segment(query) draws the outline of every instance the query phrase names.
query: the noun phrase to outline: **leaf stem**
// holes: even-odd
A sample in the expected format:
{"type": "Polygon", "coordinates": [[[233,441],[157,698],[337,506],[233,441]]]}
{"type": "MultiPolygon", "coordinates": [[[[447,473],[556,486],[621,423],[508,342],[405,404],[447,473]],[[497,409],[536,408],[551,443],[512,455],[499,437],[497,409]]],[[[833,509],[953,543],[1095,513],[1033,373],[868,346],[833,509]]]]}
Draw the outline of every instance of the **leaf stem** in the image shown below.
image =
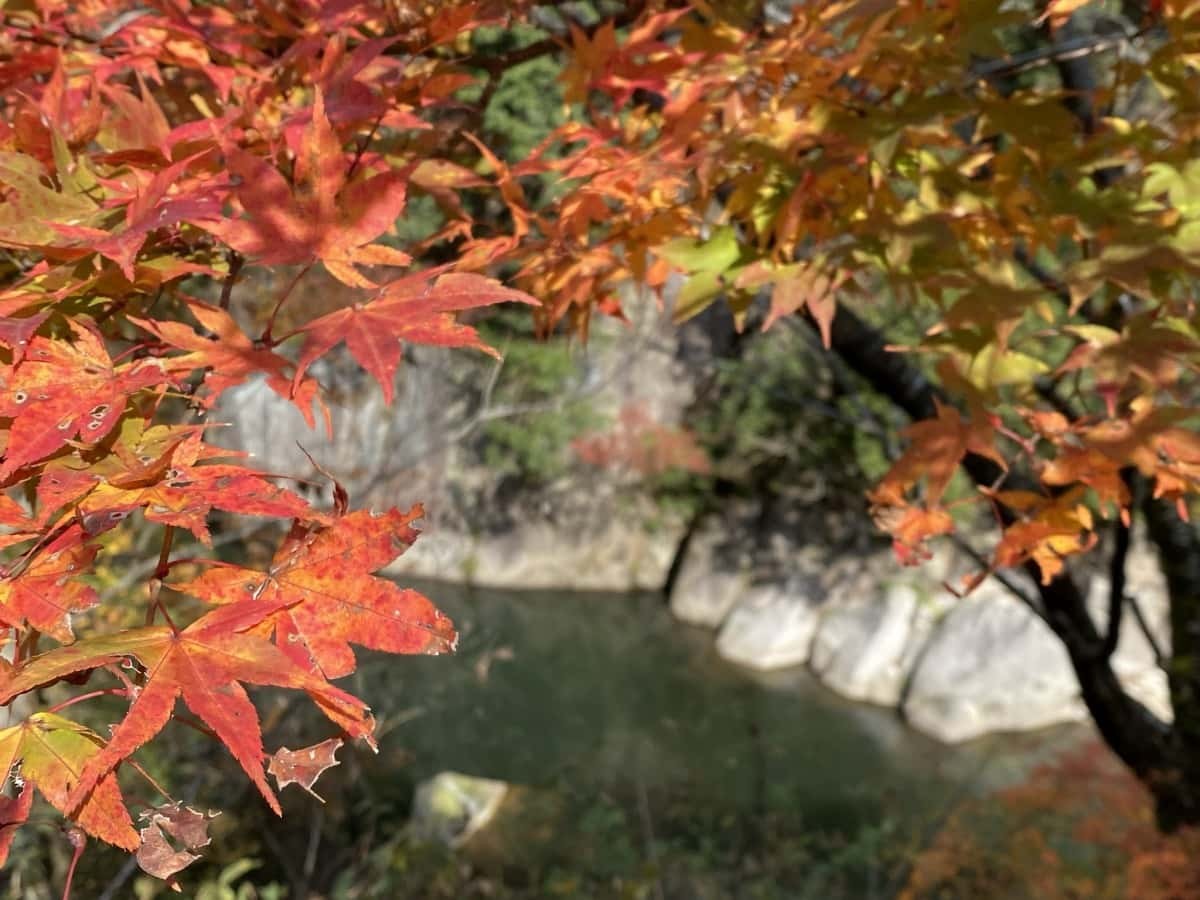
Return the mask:
{"type": "Polygon", "coordinates": [[[62,896],[62,900],[70,900],[72,884],[77,866],[87,842],[86,834],[79,828],[72,827],[66,830],[66,836],[73,848],[73,854],[66,875],[62,896]]]}
{"type": "Polygon", "coordinates": [[[57,713],[76,704],[101,696],[108,695],[127,695],[128,691],[124,688],[110,688],[106,689],[98,689],[77,696],[71,697],[51,707],[46,711],[49,713],[57,713]]]}
{"type": "Polygon", "coordinates": [[[104,668],[122,683],[127,696],[134,697],[137,691],[137,686],[121,671],[120,667],[114,664],[107,664],[104,668]]]}
{"type": "Polygon", "coordinates": [[[243,256],[236,251],[231,250],[228,255],[228,272],[223,282],[220,296],[219,305],[222,310],[228,310],[231,302],[232,292],[245,261],[243,256]]]}
{"type": "Polygon", "coordinates": [[[168,562],[168,568],[172,568],[178,565],[185,564],[209,565],[214,567],[237,568],[242,568],[236,564],[221,560],[202,557],[181,557],[168,562]]]}
{"type": "Polygon", "coordinates": [[[174,717],[178,721],[215,740],[220,742],[221,738],[210,728],[192,714],[184,712],[177,712],[174,717]]]}
{"type": "Polygon", "coordinates": [[[267,325],[260,339],[261,343],[269,348],[274,346],[273,331],[278,314],[285,303],[297,285],[315,264],[311,261],[304,265],[287,286],[277,301],[270,315],[267,325]]]}
{"type": "Polygon", "coordinates": [[[140,763],[130,758],[126,758],[123,763],[130,766],[137,772],[150,784],[152,788],[168,802],[173,802],[173,798],[144,768],[140,763]]]}
{"type": "Polygon", "coordinates": [[[149,582],[149,590],[151,602],[147,612],[146,625],[152,624],[156,611],[161,610],[165,618],[174,632],[179,633],[161,601],[161,592],[163,580],[170,572],[170,555],[175,529],[173,525],[167,525],[164,530],[164,534],[157,564],[149,582]]]}

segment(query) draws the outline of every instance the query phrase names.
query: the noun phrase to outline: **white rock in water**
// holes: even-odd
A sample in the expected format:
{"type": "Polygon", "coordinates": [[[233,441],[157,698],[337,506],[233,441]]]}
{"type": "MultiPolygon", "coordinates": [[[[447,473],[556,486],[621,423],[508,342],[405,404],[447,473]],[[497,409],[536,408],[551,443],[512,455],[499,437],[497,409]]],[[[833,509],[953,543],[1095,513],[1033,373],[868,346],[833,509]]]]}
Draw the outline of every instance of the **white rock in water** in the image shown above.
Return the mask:
{"type": "Polygon", "coordinates": [[[1064,646],[1039,618],[995,581],[989,580],[951,609],[926,646],[916,664],[902,708],[907,719],[915,728],[945,742],[965,741],[990,732],[1029,730],[1060,723],[1085,720],[1088,714],[1079,696],[1078,684],[1064,646]]]}
{"type": "Polygon", "coordinates": [[[922,645],[932,628],[933,612],[931,603],[923,603],[917,591],[909,585],[899,583],[880,593],[848,598],[846,602],[831,601],[829,609],[822,618],[812,646],[810,665],[823,683],[839,694],[851,699],[892,706],[899,704],[905,682],[922,645]]]}
{"type": "Polygon", "coordinates": [[[416,837],[454,847],[461,846],[493,819],[509,789],[505,782],[450,772],[442,772],[417,785],[410,825],[416,837]]]}
{"type": "Polygon", "coordinates": [[[716,642],[717,651],[726,660],[755,669],[768,670],[804,664],[808,659],[813,638],[819,623],[823,594],[801,579],[790,579],[784,583],[776,582],[757,585],[747,590],[725,620],[716,642]]]}
{"type": "Polygon", "coordinates": [[[717,565],[718,544],[726,535],[725,529],[719,527],[719,523],[711,521],[694,534],[686,550],[683,562],[671,590],[670,603],[671,611],[676,618],[689,624],[717,629],[736,604],[746,593],[750,578],[743,572],[717,565]]]}
{"type": "Polygon", "coordinates": [[[748,576],[738,573],[703,571],[697,566],[688,567],[687,562],[671,592],[670,606],[672,614],[679,620],[688,624],[715,629],[721,625],[740,597],[744,596],[748,585],[748,576]]]}

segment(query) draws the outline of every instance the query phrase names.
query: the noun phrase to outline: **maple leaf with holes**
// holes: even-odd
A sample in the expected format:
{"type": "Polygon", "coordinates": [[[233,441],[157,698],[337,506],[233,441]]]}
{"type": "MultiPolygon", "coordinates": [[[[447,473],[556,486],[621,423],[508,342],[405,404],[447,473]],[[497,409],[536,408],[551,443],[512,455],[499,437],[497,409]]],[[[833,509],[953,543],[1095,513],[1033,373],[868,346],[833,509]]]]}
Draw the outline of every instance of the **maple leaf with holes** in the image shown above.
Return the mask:
{"type": "Polygon", "coordinates": [[[307,669],[299,666],[270,641],[246,632],[287,601],[266,602],[251,598],[214,610],[178,632],[167,626],[150,626],[83,640],[46,652],[0,677],[0,705],[19,695],[78,673],[132,657],[145,669],[145,680],[107,745],[87,761],[65,804],[69,810],[85,803],[116,767],[166,726],[179,698],[223,742],[277,814],[281,809],[265,778],[261,729],[257,712],[241,683],[305,690],[330,719],[352,736],[370,739],[375,724],[366,707],[358,700],[307,669]]]}
{"type": "Polygon", "coordinates": [[[370,301],[335,311],[310,322],[295,331],[306,335],[297,362],[295,384],[299,387],[304,373],[315,360],[344,340],[353,357],[379,382],[389,405],[393,396],[393,377],[401,359],[401,341],[439,346],[476,348],[497,356],[496,351],[483,343],[475,328],[456,322],[455,311],[509,302],[536,304],[535,300],[525,293],[507,288],[492,279],[469,273],[434,274],[423,272],[404,277],[382,286],[370,301]]]}
{"type": "Polygon", "coordinates": [[[124,412],[128,397],[142,389],[174,384],[172,377],[159,360],[146,359],[115,366],[97,330],[72,319],[69,323],[75,340],[67,341],[38,336],[30,339],[25,358],[13,368],[0,372],[0,417],[12,418],[0,476],[4,480],[21,467],[48,457],[77,438],[86,444],[95,444],[107,435],[124,412]]]}
{"type": "Polygon", "coordinates": [[[289,375],[292,365],[286,358],[254,343],[242,330],[227,311],[190,297],[185,303],[193,316],[211,336],[201,334],[186,323],[157,319],[152,320],[129,317],[131,321],[153,334],[167,345],[187,352],[183,355],[168,358],[162,362],[170,372],[181,377],[199,369],[208,369],[204,383],[205,394],[200,399],[206,407],[211,407],[223,392],[258,374],[265,375],[268,386],[283,398],[292,400],[301,412],[310,428],[314,426],[312,404],[316,400],[329,425],[328,410],[319,402],[317,382],[298,373],[294,379],[289,375]]]}
{"type": "Polygon", "coordinates": [[[217,236],[229,246],[264,265],[304,264],[319,259],[334,277],[350,286],[369,287],[374,284],[355,269],[356,265],[404,266],[412,259],[402,251],[372,242],[392,226],[403,210],[406,202],[407,172],[391,171],[349,181],[349,167],[340,143],[326,115],[323,93],[318,89],[310,121],[295,166],[295,188],[270,162],[243,150],[231,148],[225,153],[229,173],[240,182],[235,192],[239,204],[249,217],[213,221],[207,217],[197,218],[193,223],[217,236]]]}
{"type": "Polygon", "coordinates": [[[209,845],[208,823],[216,814],[206,815],[177,802],[165,804],[141,814],[140,818],[147,823],[140,829],[141,844],[136,855],[139,866],[149,874],[165,881],[200,858],[199,854],[193,852],[209,845]]]}
{"type": "Polygon", "coordinates": [[[313,789],[313,785],[324,771],[340,764],[335,755],[342,745],[341,739],[334,738],[295,751],[282,747],[272,755],[268,764],[268,773],[275,778],[280,790],[290,784],[296,784],[323,803],[324,801],[313,789]]]}
{"type": "Polygon", "coordinates": [[[0,771],[7,779],[16,767],[25,786],[22,796],[31,784],[48,802],[62,813],[69,816],[87,833],[109,843],[130,851],[139,847],[139,840],[121,795],[115,776],[110,771],[93,780],[85,798],[71,799],[71,793],[80,784],[83,771],[103,752],[104,744],[100,737],[84,727],[53,713],[37,712],[19,724],[0,730],[0,771]]]}
{"type": "Polygon", "coordinates": [[[424,514],[419,504],[406,513],[393,509],[379,517],[365,510],[348,514],[327,527],[296,524],[280,548],[267,572],[223,566],[173,588],[214,604],[234,603],[250,594],[278,609],[262,622],[261,631],[268,633],[273,630],[279,647],[300,665],[320,672],[327,678],[338,678],[355,670],[355,658],[350,644],[393,653],[443,653],[453,651],[457,638],[453,623],[422,594],[369,574],[389,564],[415,541],[419,532],[410,524],[424,514]]]}
{"type": "Polygon", "coordinates": [[[89,569],[97,553],[97,547],[83,543],[83,534],[78,525],[71,525],[47,546],[36,553],[28,564],[11,577],[0,580],[0,623],[10,627],[21,628],[27,625],[46,633],[62,644],[75,640],[70,620],[73,614],[94,607],[99,600],[95,590],[79,577],[89,569]]]}

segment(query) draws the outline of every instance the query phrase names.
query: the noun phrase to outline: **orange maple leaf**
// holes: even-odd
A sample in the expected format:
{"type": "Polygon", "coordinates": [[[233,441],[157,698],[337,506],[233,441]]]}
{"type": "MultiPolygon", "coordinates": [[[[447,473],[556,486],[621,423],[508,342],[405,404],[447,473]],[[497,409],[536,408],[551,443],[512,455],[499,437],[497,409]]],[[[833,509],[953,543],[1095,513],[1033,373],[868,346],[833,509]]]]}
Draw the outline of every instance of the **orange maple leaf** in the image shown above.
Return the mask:
{"type": "Polygon", "coordinates": [[[369,302],[337,310],[308,323],[296,331],[306,336],[298,358],[294,385],[301,385],[303,375],[312,362],[344,340],[353,356],[381,384],[387,403],[391,403],[393,377],[401,358],[401,341],[442,346],[476,348],[498,356],[495,350],[483,343],[475,329],[456,322],[454,311],[508,302],[537,303],[528,294],[504,287],[494,280],[472,273],[448,273],[435,278],[430,273],[422,272],[385,284],[369,302]]]}
{"type": "Polygon", "coordinates": [[[277,609],[263,621],[262,632],[273,631],[279,647],[297,663],[333,679],[353,672],[356,663],[351,644],[392,653],[441,653],[453,651],[457,637],[452,622],[421,594],[370,574],[391,562],[414,542],[419,534],[410,524],[424,513],[419,504],[404,514],[395,508],[380,517],[366,511],[353,512],[327,527],[294,526],[266,573],[235,567],[214,568],[194,580],[172,587],[214,604],[234,603],[250,595],[277,609]]]}

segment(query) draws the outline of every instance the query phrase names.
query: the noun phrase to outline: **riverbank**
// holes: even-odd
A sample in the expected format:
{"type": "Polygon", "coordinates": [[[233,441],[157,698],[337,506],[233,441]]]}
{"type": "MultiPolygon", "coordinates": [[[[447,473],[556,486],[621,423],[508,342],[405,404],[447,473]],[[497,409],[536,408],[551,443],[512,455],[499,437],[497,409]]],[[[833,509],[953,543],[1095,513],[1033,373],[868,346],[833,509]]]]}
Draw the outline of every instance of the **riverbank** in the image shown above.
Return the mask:
{"type": "MultiPolygon", "coordinates": [[[[805,668],[826,687],[844,698],[894,709],[912,728],[946,743],[961,742],[992,733],[1036,730],[1051,725],[1084,721],[1088,718],[1066,650],[1041,619],[1010,587],[1034,594],[1019,575],[1008,579],[1010,588],[991,577],[963,599],[947,590],[977,563],[945,546],[920,568],[902,568],[885,547],[857,542],[837,548],[824,541],[798,545],[793,535],[811,533],[816,525],[791,522],[769,531],[755,531],[749,514],[734,512],[709,518],[681,544],[683,529],[678,523],[651,531],[630,523],[609,521],[565,529],[548,520],[527,522],[499,537],[465,535],[434,527],[389,571],[397,577],[422,577],[512,589],[656,589],[669,591],[669,609],[680,622],[712,631],[717,653],[731,663],[760,672],[805,668]]],[[[1168,608],[1161,571],[1149,548],[1138,543],[1128,561],[1128,589],[1148,627],[1149,637],[1132,616],[1124,623],[1113,664],[1125,687],[1159,716],[1169,720],[1171,712],[1165,671],[1160,667],[1155,648],[1169,646],[1168,608]]],[[[1093,576],[1088,600],[1099,623],[1107,613],[1108,579],[1093,576]]]]}

